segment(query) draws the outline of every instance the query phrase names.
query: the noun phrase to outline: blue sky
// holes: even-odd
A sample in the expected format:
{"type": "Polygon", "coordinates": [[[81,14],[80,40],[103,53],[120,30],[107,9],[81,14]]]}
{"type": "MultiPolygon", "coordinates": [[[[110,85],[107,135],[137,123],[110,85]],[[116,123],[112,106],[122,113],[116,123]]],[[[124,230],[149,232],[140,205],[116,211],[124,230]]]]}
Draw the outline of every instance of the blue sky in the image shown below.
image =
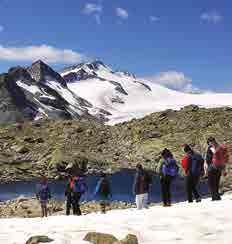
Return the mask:
{"type": "Polygon", "coordinates": [[[89,0],[42,0],[38,1],[26,0],[0,0],[0,72],[4,72],[10,67],[16,65],[27,65],[37,58],[42,57],[57,69],[67,64],[79,62],[88,58],[98,58],[111,65],[115,68],[124,69],[134,73],[141,77],[148,77],[156,82],[163,83],[177,89],[185,89],[186,84],[191,88],[224,92],[232,91],[232,73],[231,69],[232,59],[232,32],[231,28],[232,18],[231,14],[232,4],[230,0],[143,0],[89,0]]]}

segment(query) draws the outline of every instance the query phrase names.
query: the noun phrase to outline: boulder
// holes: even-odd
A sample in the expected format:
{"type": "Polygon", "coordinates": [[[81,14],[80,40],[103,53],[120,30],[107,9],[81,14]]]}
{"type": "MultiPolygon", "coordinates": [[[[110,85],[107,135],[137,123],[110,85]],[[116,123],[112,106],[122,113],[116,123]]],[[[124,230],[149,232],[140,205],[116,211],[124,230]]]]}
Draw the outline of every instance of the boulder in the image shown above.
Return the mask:
{"type": "Polygon", "coordinates": [[[87,241],[94,244],[112,244],[117,243],[118,240],[112,235],[108,234],[93,232],[88,233],[85,237],[84,240],[85,241],[87,241]]]}
{"type": "Polygon", "coordinates": [[[17,146],[13,146],[12,149],[16,151],[15,152],[22,154],[28,153],[29,151],[30,150],[26,147],[22,145],[22,146],[15,145],[17,146]]]}
{"type": "Polygon", "coordinates": [[[112,244],[138,244],[138,240],[136,236],[131,234],[130,234],[126,236],[126,238],[120,241],[117,241],[112,244]]]}
{"type": "Polygon", "coordinates": [[[25,243],[28,244],[35,244],[44,243],[48,243],[53,241],[55,241],[46,236],[32,236],[34,237],[29,238],[27,242],[25,243]]]}

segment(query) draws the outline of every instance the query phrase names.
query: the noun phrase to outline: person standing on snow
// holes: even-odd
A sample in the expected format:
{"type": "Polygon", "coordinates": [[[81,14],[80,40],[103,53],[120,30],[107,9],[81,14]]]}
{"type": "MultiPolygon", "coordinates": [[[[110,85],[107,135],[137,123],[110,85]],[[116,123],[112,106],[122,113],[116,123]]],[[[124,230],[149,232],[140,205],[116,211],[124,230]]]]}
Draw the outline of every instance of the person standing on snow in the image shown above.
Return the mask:
{"type": "Polygon", "coordinates": [[[47,217],[48,213],[47,205],[49,200],[51,199],[51,195],[50,188],[49,189],[47,178],[44,176],[43,176],[40,183],[37,186],[36,198],[40,201],[41,207],[42,217],[47,217]]]}
{"type": "Polygon", "coordinates": [[[209,137],[207,141],[208,147],[206,155],[206,162],[208,166],[208,182],[211,193],[212,199],[214,201],[222,200],[219,192],[220,180],[222,173],[223,169],[224,171],[226,167],[226,165],[229,161],[229,152],[227,146],[223,144],[221,145],[217,142],[215,138],[211,137],[209,137]]]}
{"type": "Polygon", "coordinates": [[[204,175],[204,160],[202,156],[198,153],[195,152],[189,145],[185,145],[184,147],[184,151],[186,154],[184,158],[182,160],[182,166],[185,172],[186,176],[186,186],[188,202],[193,202],[193,194],[197,202],[201,202],[201,197],[197,189],[200,179],[201,176],[204,175]]]}
{"type": "Polygon", "coordinates": [[[68,182],[66,186],[65,192],[66,200],[66,215],[68,216],[70,215],[70,211],[72,207],[73,213],[74,215],[75,209],[73,198],[73,190],[75,181],[75,177],[74,176],[70,176],[68,182]]]}
{"type": "Polygon", "coordinates": [[[72,176],[70,179],[68,184],[66,188],[65,194],[67,199],[66,206],[66,215],[69,215],[70,213],[71,205],[73,208],[73,214],[78,216],[82,215],[80,207],[80,201],[83,194],[85,194],[88,188],[87,187],[84,176],[80,175],[78,176],[72,176]]]}
{"type": "Polygon", "coordinates": [[[178,174],[179,168],[176,161],[173,156],[171,152],[167,149],[165,148],[161,153],[161,155],[163,159],[159,169],[160,179],[162,196],[163,202],[163,206],[166,207],[171,206],[171,184],[173,180],[178,174]]]}
{"type": "Polygon", "coordinates": [[[106,174],[102,173],[101,177],[97,183],[94,195],[98,196],[100,199],[100,203],[101,211],[104,215],[106,212],[106,206],[109,205],[109,199],[111,195],[112,197],[110,184],[106,176],[106,174]]]}
{"type": "Polygon", "coordinates": [[[86,193],[88,189],[85,178],[83,175],[78,175],[80,176],[75,177],[73,191],[73,201],[74,211],[74,215],[78,215],[78,216],[82,215],[80,207],[80,201],[82,196],[86,193]]]}
{"type": "Polygon", "coordinates": [[[148,208],[148,195],[151,184],[151,178],[148,174],[143,168],[141,164],[137,164],[136,169],[136,173],[133,186],[133,192],[136,197],[136,205],[138,210],[140,210],[144,208],[148,208]]]}

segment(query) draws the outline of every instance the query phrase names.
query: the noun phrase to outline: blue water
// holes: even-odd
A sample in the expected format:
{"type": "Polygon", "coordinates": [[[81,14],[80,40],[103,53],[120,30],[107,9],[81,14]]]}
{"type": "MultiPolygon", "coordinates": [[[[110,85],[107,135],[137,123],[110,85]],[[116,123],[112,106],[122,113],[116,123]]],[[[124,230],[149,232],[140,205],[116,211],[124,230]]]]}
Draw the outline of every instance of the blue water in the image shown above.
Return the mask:
{"type": "MultiPolygon", "coordinates": [[[[108,177],[111,185],[112,191],[112,200],[119,201],[134,202],[134,197],[132,193],[132,188],[134,176],[135,172],[130,170],[124,170],[114,174],[108,177]]],[[[38,181],[33,181],[27,182],[24,181],[20,182],[16,182],[12,183],[0,184],[0,201],[12,200],[21,196],[26,197],[30,197],[35,196],[35,191],[38,181]]],[[[173,181],[172,187],[172,197],[174,202],[186,201],[185,185],[183,178],[178,178],[173,181]]],[[[64,200],[65,198],[64,193],[67,182],[65,181],[53,181],[48,183],[52,193],[52,197],[58,200],[64,200]]],[[[99,178],[95,176],[88,176],[87,179],[88,188],[88,192],[82,197],[82,201],[86,201],[97,200],[93,194],[96,184],[99,178]]],[[[161,197],[160,188],[159,177],[155,176],[154,175],[153,180],[152,188],[149,195],[150,199],[149,198],[150,202],[161,202],[161,197]]],[[[208,195],[208,188],[206,182],[202,182],[200,186],[200,190],[203,195],[208,195]]]]}

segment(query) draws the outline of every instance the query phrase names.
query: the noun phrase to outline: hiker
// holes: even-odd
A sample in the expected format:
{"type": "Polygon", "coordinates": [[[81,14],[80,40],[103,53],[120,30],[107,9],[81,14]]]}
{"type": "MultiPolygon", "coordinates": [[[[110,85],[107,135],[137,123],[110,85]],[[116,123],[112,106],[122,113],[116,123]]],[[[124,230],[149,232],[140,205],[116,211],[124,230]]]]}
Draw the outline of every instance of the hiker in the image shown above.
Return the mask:
{"type": "Polygon", "coordinates": [[[182,166],[185,172],[186,176],[186,186],[188,202],[190,203],[193,202],[193,194],[197,202],[201,202],[201,197],[197,189],[200,179],[201,176],[204,175],[204,160],[202,156],[198,153],[193,150],[189,145],[185,145],[184,147],[184,151],[186,154],[184,158],[182,160],[182,166]]]}
{"type": "Polygon", "coordinates": [[[178,174],[179,168],[176,161],[173,156],[171,152],[166,147],[161,153],[162,158],[163,158],[162,162],[160,166],[159,172],[160,176],[161,190],[162,194],[163,206],[166,207],[171,206],[171,184],[173,180],[178,174]]]}
{"type": "Polygon", "coordinates": [[[143,168],[141,164],[137,164],[136,169],[136,173],[133,186],[133,193],[135,194],[136,198],[136,205],[138,210],[140,210],[144,208],[148,208],[148,194],[152,183],[151,178],[148,174],[143,168]]]}
{"type": "Polygon", "coordinates": [[[66,186],[65,192],[66,200],[66,215],[69,216],[70,214],[71,207],[73,211],[73,215],[75,211],[74,209],[75,209],[73,198],[73,190],[74,186],[75,178],[74,176],[70,176],[68,182],[66,186]]]}
{"type": "Polygon", "coordinates": [[[208,166],[208,182],[212,198],[212,201],[217,201],[221,200],[221,197],[219,191],[220,181],[222,173],[222,171],[224,171],[226,175],[226,164],[228,163],[229,159],[229,152],[227,146],[223,144],[221,145],[217,142],[215,138],[211,137],[207,140],[208,147],[206,157],[206,162],[208,166]]]}
{"type": "Polygon", "coordinates": [[[73,214],[78,216],[82,215],[80,207],[80,201],[82,196],[86,193],[88,188],[86,183],[85,178],[83,175],[78,175],[80,176],[74,177],[73,194],[72,200],[73,202],[73,214]]]}
{"type": "Polygon", "coordinates": [[[112,197],[110,184],[106,176],[106,174],[102,173],[100,178],[98,182],[97,183],[94,195],[98,196],[100,200],[100,205],[101,211],[104,215],[106,212],[106,206],[109,205],[109,198],[112,197]]]}
{"type": "Polygon", "coordinates": [[[40,201],[41,207],[42,217],[47,217],[48,213],[48,209],[47,206],[48,202],[51,198],[51,194],[47,179],[45,176],[43,176],[40,183],[37,186],[36,198],[40,201]]]}

